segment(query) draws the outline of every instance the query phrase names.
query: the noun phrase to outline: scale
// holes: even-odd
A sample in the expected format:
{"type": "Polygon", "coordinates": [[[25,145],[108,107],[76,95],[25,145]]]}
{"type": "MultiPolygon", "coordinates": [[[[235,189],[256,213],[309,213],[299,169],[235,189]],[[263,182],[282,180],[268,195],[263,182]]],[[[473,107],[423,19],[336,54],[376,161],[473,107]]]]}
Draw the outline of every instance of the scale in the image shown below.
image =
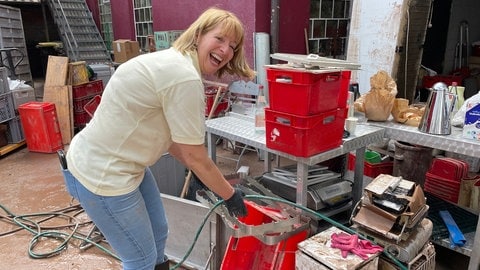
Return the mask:
{"type": "MultiPolygon", "coordinates": [[[[323,166],[316,165],[309,167],[307,179],[307,207],[314,210],[319,210],[340,205],[352,199],[352,190],[351,183],[341,179],[340,173],[336,173],[323,166]]],[[[295,201],[296,197],[297,178],[296,171],[296,165],[278,168],[270,172],[264,173],[260,180],[263,185],[277,195],[291,201],[295,201]]]]}

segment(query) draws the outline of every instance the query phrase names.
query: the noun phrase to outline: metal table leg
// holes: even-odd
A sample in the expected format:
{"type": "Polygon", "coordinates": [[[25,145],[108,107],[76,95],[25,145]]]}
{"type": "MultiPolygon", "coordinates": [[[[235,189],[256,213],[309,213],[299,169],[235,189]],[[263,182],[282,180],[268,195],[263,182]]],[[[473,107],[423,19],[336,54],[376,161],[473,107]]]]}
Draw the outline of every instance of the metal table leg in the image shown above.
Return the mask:
{"type": "Polygon", "coordinates": [[[354,183],[352,189],[352,198],[355,205],[361,198],[362,196],[363,185],[364,165],[364,158],[366,147],[361,147],[357,149],[356,150],[355,164],[354,177],[354,183]]]}
{"type": "Polygon", "coordinates": [[[297,164],[297,182],[296,199],[296,203],[306,207],[307,205],[307,181],[309,165],[299,162],[297,164]]]}
{"type": "Polygon", "coordinates": [[[215,164],[216,162],[216,142],[217,136],[210,132],[207,132],[207,147],[210,158],[212,159],[215,164]]]}
{"type": "Polygon", "coordinates": [[[480,218],[477,222],[476,232],[475,234],[473,248],[471,254],[469,263],[468,268],[468,270],[476,270],[480,269],[480,218]]]}

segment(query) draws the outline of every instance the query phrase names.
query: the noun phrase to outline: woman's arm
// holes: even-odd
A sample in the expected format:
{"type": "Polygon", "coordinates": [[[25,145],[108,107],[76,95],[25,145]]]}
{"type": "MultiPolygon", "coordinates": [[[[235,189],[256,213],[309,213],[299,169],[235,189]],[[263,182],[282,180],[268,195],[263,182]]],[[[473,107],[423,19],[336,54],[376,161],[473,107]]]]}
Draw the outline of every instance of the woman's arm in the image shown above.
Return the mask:
{"type": "Polygon", "coordinates": [[[201,181],[212,191],[221,197],[225,200],[231,198],[234,193],[234,188],[230,185],[212,159],[208,155],[205,145],[190,145],[177,143],[173,143],[169,149],[169,153],[176,158],[196,174],[201,181]]]}

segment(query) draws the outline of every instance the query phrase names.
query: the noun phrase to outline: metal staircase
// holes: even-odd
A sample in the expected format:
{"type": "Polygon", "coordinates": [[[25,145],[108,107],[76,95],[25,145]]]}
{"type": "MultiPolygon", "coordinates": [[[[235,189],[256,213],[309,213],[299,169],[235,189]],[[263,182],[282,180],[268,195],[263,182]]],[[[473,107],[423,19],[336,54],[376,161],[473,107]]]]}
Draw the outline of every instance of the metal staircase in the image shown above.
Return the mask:
{"type": "Polygon", "coordinates": [[[48,5],[59,31],[63,43],[64,49],[71,62],[80,61],[84,61],[88,64],[94,64],[99,63],[108,64],[112,62],[110,55],[101,36],[85,1],[86,0],[47,0],[48,5]]]}

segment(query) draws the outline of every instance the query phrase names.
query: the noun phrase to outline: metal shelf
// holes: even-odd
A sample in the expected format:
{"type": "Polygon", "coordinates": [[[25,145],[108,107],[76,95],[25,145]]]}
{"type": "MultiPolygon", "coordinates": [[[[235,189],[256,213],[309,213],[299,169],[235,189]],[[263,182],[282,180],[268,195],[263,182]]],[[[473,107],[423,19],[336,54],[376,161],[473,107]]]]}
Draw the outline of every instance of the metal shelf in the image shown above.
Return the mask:
{"type": "Polygon", "coordinates": [[[358,125],[355,134],[343,140],[343,145],[310,157],[299,157],[275,150],[270,149],[266,147],[266,135],[255,133],[254,125],[254,121],[246,117],[231,115],[226,115],[228,116],[207,120],[206,127],[209,153],[214,162],[216,157],[215,148],[216,135],[222,137],[248,145],[264,151],[267,156],[265,158],[265,171],[271,171],[271,155],[277,155],[297,162],[297,187],[296,202],[301,205],[306,206],[307,196],[307,183],[303,179],[307,179],[308,167],[344,154],[355,151],[357,157],[355,167],[354,184],[352,192],[354,202],[358,201],[361,196],[363,184],[363,171],[364,153],[366,148],[369,144],[376,143],[382,140],[384,135],[384,129],[368,125],[358,125]]]}

